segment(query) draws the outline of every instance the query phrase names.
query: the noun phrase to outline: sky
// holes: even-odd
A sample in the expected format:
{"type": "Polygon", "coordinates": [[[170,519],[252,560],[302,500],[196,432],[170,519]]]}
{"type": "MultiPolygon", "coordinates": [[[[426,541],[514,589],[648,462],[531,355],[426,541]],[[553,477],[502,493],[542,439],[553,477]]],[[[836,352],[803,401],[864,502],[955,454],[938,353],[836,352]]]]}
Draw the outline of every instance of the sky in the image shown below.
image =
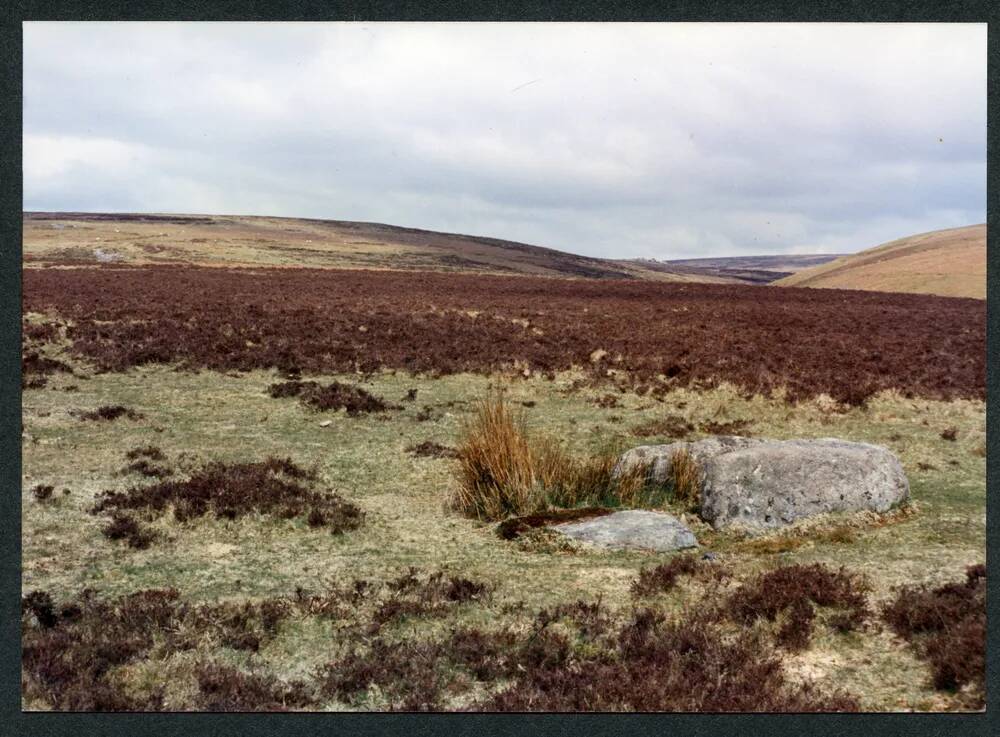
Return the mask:
{"type": "Polygon", "coordinates": [[[24,24],[24,210],[268,215],[366,221],[508,239],[606,258],[683,258],[792,253],[849,253],[911,234],[986,220],[986,24],[619,24],[217,23],[33,22],[24,24]]]}

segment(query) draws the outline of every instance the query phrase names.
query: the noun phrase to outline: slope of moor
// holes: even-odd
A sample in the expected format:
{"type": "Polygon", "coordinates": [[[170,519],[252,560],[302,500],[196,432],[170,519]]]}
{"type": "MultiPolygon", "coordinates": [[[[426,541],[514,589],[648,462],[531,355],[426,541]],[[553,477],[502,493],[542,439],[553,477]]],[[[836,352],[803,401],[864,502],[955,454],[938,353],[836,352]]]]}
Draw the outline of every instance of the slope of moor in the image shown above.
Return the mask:
{"type": "Polygon", "coordinates": [[[776,282],[779,286],[817,287],[931,294],[956,297],[986,298],[986,224],[930,232],[899,239],[789,276],[776,282]]]}

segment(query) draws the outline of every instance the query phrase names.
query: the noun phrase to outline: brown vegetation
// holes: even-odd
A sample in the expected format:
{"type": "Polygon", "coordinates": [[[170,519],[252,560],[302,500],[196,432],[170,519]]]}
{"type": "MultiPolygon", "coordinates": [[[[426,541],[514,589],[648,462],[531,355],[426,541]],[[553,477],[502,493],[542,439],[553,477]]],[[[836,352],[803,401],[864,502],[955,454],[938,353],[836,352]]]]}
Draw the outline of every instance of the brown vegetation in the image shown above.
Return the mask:
{"type": "Polygon", "coordinates": [[[37,501],[42,502],[48,501],[51,498],[54,491],[54,486],[45,484],[37,484],[31,489],[31,493],[37,501]]]}
{"type": "Polygon", "coordinates": [[[820,564],[787,566],[762,574],[754,581],[739,588],[725,603],[726,615],[735,621],[748,625],[760,618],[774,623],[782,614],[786,618],[776,635],[777,643],[790,650],[801,650],[808,647],[816,614],[813,605],[840,610],[830,622],[840,631],[854,630],[861,626],[870,615],[867,602],[868,584],[862,579],[843,570],[831,570],[820,564]]]}
{"type": "Polygon", "coordinates": [[[184,481],[162,481],[149,486],[138,486],[122,491],[110,490],[99,494],[92,513],[111,512],[114,518],[104,534],[112,539],[127,538],[131,543],[138,523],[128,513],[160,514],[172,507],[174,519],[182,522],[212,512],[216,517],[231,519],[251,513],[265,514],[285,519],[308,515],[310,526],[327,526],[335,535],[359,527],[364,515],[360,509],[337,494],[313,488],[315,474],[299,467],[290,460],[271,457],[261,463],[210,463],[184,481]]]}
{"type": "Polygon", "coordinates": [[[981,299],[986,298],[987,226],[981,224],[914,235],[859,252],[813,268],[803,270],[776,282],[781,286],[816,287],[936,294],[953,297],[971,297],[981,299]]]}
{"type": "Polygon", "coordinates": [[[447,458],[453,459],[458,457],[458,451],[448,446],[445,446],[436,442],[427,440],[415,445],[409,446],[406,450],[413,455],[418,457],[447,458]]]}
{"type": "Polygon", "coordinates": [[[701,503],[701,486],[703,478],[703,471],[691,453],[682,447],[671,455],[670,482],[669,483],[673,501],[693,510],[697,510],[701,503]]]}
{"type": "Polygon", "coordinates": [[[350,417],[363,413],[382,412],[391,409],[400,409],[395,405],[390,404],[361,388],[335,381],[325,385],[312,381],[291,380],[270,385],[268,391],[270,396],[277,398],[297,396],[303,405],[315,411],[339,410],[343,408],[350,417]]]}
{"type": "Polygon", "coordinates": [[[694,425],[682,417],[672,415],[649,421],[633,428],[631,433],[639,437],[662,436],[676,439],[685,438],[691,433],[695,431],[694,425]]]}
{"type": "Polygon", "coordinates": [[[72,367],[62,361],[46,357],[35,351],[28,351],[22,355],[22,389],[43,388],[47,383],[49,375],[56,372],[73,373],[72,367]]]}
{"type": "Polygon", "coordinates": [[[180,267],[125,268],[106,266],[87,269],[27,269],[24,276],[24,310],[57,314],[72,323],[67,329],[70,351],[109,372],[147,363],[173,363],[222,371],[272,368],[319,372],[371,372],[384,368],[433,373],[488,372],[520,368],[545,374],[580,366],[597,382],[617,382],[624,386],[711,386],[727,380],[749,393],[786,389],[790,401],[825,393],[841,401],[860,403],[883,388],[932,398],[985,397],[985,307],[982,302],[915,295],[854,293],[847,300],[839,292],[696,284],[674,285],[632,281],[553,280],[537,278],[288,269],[260,271],[180,267]],[[593,363],[590,356],[599,347],[608,355],[593,363]]]}
{"type": "Polygon", "coordinates": [[[142,419],[144,415],[130,408],[120,405],[105,405],[99,407],[95,410],[78,412],[77,415],[80,419],[92,421],[112,421],[122,417],[132,420],[142,419]]]}
{"type": "Polygon", "coordinates": [[[967,568],[965,582],[947,584],[933,589],[926,586],[913,586],[901,588],[895,599],[883,609],[882,617],[897,635],[912,643],[919,655],[931,663],[934,688],[952,690],[968,685],[972,685],[974,706],[981,709],[985,702],[986,604],[986,566],[980,564],[967,568]]]}
{"type": "Polygon", "coordinates": [[[595,518],[613,513],[613,509],[605,507],[586,507],[582,508],[562,509],[554,509],[527,515],[509,518],[500,523],[496,529],[497,534],[501,539],[514,540],[530,530],[561,523],[595,518]]]}
{"type": "MultiPolygon", "coordinates": [[[[708,608],[698,618],[684,612],[671,620],[656,609],[640,608],[619,616],[598,602],[574,601],[539,610],[522,625],[489,629],[473,626],[452,626],[440,635],[396,640],[382,631],[411,617],[440,617],[471,603],[489,603],[489,585],[438,571],[429,574],[412,569],[379,585],[360,578],[315,595],[298,589],[294,596],[207,605],[189,604],[173,589],[148,590],[106,601],[89,592],[57,605],[46,592],[31,592],[22,599],[24,693],[57,710],[161,710],[166,708],[272,711],[313,707],[325,698],[360,707],[376,694],[380,704],[394,710],[421,711],[446,709],[455,697],[465,696],[468,709],[496,711],[854,711],[858,702],[848,694],[819,692],[813,684],[792,682],[786,676],[777,651],[748,628],[726,635],[723,610],[708,608]],[[344,650],[315,671],[312,680],[283,681],[266,669],[225,664],[209,652],[223,647],[255,654],[278,634],[283,622],[292,617],[323,617],[341,621],[344,650]],[[195,653],[194,666],[179,676],[193,681],[183,704],[167,703],[163,685],[131,686],[122,675],[129,667],[149,660],[162,661],[181,651],[195,653]]],[[[672,568],[687,575],[704,564],[682,557],[672,568]]],[[[508,613],[523,611],[523,607],[507,606],[508,613]]]]}

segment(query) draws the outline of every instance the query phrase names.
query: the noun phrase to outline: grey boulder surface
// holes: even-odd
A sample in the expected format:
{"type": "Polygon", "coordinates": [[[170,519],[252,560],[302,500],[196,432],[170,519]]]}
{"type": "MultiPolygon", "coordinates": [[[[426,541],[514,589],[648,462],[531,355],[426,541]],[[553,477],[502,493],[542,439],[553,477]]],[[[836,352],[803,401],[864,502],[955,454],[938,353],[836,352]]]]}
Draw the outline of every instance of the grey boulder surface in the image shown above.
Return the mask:
{"type": "Polygon", "coordinates": [[[668,482],[674,452],[687,449],[702,470],[700,516],[717,529],[736,526],[753,531],[781,527],[802,518],[824,513],[870,510],[884,512],[909,498],[908,482],[898,459],[890,450],[880,446],[831,438],[782,440],[722,436],[703,440],[633,448],[620,458],[616,473],[621,473],[640,465],[648,468],[651,478],[660,483],[668,482]]]}
{"type": "Polygon", "coordinates": [[[698,546],[698,542],[691,530],[674,516],[661,512],[645,510],[623,510],[607,515],[583,521],[553,525],[552,529],[574,539],[601,547],[612,548],[641,549],[659,551],[671,551],[698,546]]]}

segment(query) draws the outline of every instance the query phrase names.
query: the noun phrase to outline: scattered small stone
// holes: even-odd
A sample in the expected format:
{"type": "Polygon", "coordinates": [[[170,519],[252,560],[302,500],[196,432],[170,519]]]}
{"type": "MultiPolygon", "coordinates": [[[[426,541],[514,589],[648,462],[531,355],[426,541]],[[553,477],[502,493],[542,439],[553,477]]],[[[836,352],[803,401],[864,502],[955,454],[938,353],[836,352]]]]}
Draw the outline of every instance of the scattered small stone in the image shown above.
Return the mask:
{"type": "Polygon", "coordinates": [[[325,420],[320,422],[319,421],[319,426],[324,428],[329,426],[332,424],[332,420],[325,420]]]}

